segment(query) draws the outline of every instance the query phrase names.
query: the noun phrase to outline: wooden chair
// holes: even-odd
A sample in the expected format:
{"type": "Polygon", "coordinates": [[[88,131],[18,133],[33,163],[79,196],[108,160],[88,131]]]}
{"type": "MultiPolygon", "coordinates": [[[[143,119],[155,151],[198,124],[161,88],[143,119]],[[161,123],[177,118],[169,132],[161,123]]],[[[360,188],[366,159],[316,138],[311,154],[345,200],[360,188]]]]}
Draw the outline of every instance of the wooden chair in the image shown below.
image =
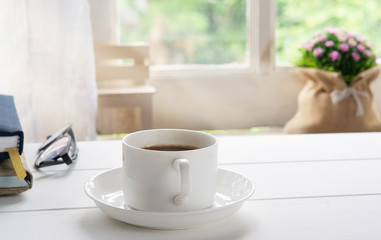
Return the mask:
{"type": "Polygon", "coordinates": [[[112,114],[104,110],[112,108],[116,110],[123,108],[134,109],[134,113],[140,113],[140,117],[141,123],[137,126],[141,129],[150,129],[152,126],[152,96],[155,90],[152,86],[147,83],[149,76],[149,68],[148,64],[149,56],[149,48],[148,44],[142,43],[140,44],[118,45],[95,45],[96,73],[98,96],[98,132],[102,134],[121,133],[116,129],[104,131],[105,126],[117,126],[117,121],[121,121],[121,124],[126,124],[127,121],[122,119],[113,119],[112,114]],[[128,60],[128,64],[118,64],[121,60],[125,61],[128,60]]]}

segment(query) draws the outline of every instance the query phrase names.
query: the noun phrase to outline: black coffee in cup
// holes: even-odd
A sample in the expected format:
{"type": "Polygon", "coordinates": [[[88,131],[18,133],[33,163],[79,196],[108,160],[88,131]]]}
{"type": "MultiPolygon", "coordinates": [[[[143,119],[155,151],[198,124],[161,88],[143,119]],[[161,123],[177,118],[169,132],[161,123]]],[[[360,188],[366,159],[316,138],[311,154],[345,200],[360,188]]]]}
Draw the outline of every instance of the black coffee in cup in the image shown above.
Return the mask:
{"type": "Polygon", "coordinates": [[[142,149],[150,150],[161,151],[183,151],[199,149],[200,148],[192,146],[184,145],[174,145],[160,144],[158,145],[154,145],[150,146],[142,147],[142,149]]]}

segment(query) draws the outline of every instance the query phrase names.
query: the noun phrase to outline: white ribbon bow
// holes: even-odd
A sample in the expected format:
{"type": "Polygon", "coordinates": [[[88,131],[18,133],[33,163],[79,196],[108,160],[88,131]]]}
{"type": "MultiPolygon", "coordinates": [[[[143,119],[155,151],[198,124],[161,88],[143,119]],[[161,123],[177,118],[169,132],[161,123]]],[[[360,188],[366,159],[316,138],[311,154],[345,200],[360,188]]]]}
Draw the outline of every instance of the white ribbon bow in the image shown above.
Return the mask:
{"type": "Polygon", "coordinates": [[[368,97],[371,95],[368,92],[364,91],[359,91],[352,87],[348,87],[348,88],[342,90],[338,90],[332,91],[330,95],[331,97],[332,102],[335,104],[350,96],[351,95],[353,96],[356,102],[357,106],[357,110],[356,114],[357,116],[361,116],[365,113],[364,112],[363,106],[359,98],[359,96],[368,97]]]}

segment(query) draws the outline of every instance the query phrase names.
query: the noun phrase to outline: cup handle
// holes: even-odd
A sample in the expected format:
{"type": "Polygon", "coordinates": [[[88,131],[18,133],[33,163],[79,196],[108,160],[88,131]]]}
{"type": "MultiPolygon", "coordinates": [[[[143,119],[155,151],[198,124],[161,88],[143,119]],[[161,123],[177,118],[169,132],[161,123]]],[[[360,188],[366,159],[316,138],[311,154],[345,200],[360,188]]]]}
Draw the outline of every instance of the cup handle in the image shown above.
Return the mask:
{"type": "Polygon", "coordinates": [[[188,198],[188,197],[192,191],[192,186],[189,161],[186,159],[178,159],[174,160],[173,164],[176,170],[180,171],[181,181],[181,192],[174,197],[173,200],[176,205],[182,205],[187,202],[188,198]]]}

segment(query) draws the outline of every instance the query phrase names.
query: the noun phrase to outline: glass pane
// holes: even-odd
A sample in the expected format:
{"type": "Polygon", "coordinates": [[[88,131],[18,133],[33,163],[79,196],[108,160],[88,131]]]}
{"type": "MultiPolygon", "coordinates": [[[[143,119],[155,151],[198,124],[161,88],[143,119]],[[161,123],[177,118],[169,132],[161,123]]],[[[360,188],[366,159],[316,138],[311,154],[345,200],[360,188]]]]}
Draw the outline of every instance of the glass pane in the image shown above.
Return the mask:
{"type": "Polygon", "coordinates": [[[327,27],[340,28],[344,28],[363,36],[372,43],[372,49],[379,57],[381,53],[381,13],[381,1],[377,0],[321,0],[317,1],[295,0],[277,0],[277,16],[276,47],[277,50],[276,59],[277,66],[292,66],[299,54],[298,49],[300,45],[312,38],[313,34],[320,30],[324,31],[327,27]]]}
{"type": "Polygon", "coordinates": [[[139,41],[148,41],[151,45],[151,64],[156,65],[181,64],[216,64],[241,63],[246,61],[246,47],[247,43],[246,24],[246,0],[188,0],[184,1],[178,0],[117,0],[118,11],[120,26],[120,43],[139,41]]]}

